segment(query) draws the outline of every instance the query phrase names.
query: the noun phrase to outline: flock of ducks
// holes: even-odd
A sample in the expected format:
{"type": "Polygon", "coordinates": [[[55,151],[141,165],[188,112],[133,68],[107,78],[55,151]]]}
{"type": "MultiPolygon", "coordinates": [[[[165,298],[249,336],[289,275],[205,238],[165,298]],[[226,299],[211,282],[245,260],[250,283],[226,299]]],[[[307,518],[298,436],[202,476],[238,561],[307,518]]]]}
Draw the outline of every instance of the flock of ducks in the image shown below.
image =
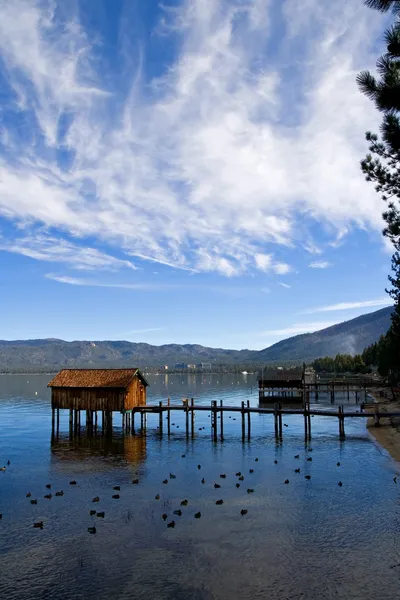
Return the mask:
{"type": "MultiPolygon", "coordinates": [[[[179,517],[183,515],[183,509],[189,505],[189,500],[185,497],[180,503],[180,508],[173,510],[173,515],[179,517]]],[[[237,479],[235,486],[239,489],[244,480],[244,476],[240,470],[234,474],[237,479]]],[[[105,518],[105,512],[92,509],[89,512],[90,517],[105,518]]],[[[44,495],[44,499],[51,500],[53,496],[52,489],[52,484],[48,483],[45,487],[49,492],[44,495]]],[[[176,479],[176,475],[170,472],[168,477],[161,482],[166,485],[170,481],[176,479]]],[[[38,499],[32,498],[32,494],[29,490],[26,495],[32,505],[37,505],[38,499]]],[[[43,529],[44,525],[43,521],[38,521],[33,524],[34,529],[43,529]]],[[[173,519],[167,522],[167,528],[174,528],[177,522],[173,519]]],[[[63,490],[54,491],[54,496],[59,497],[65,495],[63,490]]],[[[96,526],[90,526],[88,529],[89,534],[96,534],[96,526]]],[[[224,502],[223,497],[215,501],[216,506],[221,506],[224,502]]],[[[120,485],[113,485],[113,492],[120,492],[121,488],[120,485]]],[[[92,503],[100,503],[100,497],[96,496],[92,498],[92,503]]],[[[168,513],[163,513],[161,517],[163,521],[167,521],[169,517],[168,513]]],[[[214,489],[221,489],[221,484],[214,481],[213,485],[214,489]]],[[[7,468],[11,464],[8,459],[7,466],[0,467],[0,471],[5,472],[7,468]]],[[[227,473],[220,473],[220,480],[227,480],[227,473]]],[[[248,514],[248,510],[243,507],[240,511],[241,516],[248,514]]],[[[200,511],[193,514],[195,519],[200,519],[202,515],[200,511]]],[[[113,493],[112,498],[118,500],[120,497],[120,493],[113,493]]],[[[70,486],[76,486],[78,481],[72,480],[68,482],[70,486]]],[[[139,479],[136,478],[131,481],[133,485],[139,485],[139,479]]],[[[293,470],[295,474],[300,474],[301,470],[299,467],[293,470]]],[[[307,481],[311,480],[311,475],[307,474],[303,476],[307,481]]],[[[255,490],[249,487],[246,492],[251,495],[255,490]]],[[[158,502],[161,498],[161,494],[157,493],[155,498],[158,502]]],[[[254,468],[249,468],[249,475],[254,474],[254,468]]],[[[284,479],[285,486],[290,483],[290,479],[284,479]]],[[[206,484],[206,480],[203,476],[201,480],[201,484],[206,484]]],[[[308,456],[306,462],[312,462],[312,457],[308,456]]],[[[293,459],[300,459],[300,455],[296,454],[293,459]]],[[[196,469],[201,470],[202,466],[198,464],[196,469]]],[[[342,487],[343,483],[339,481],[337,486],[342,487]]],[[[253,461],[258,462],[260,458],[256,457],[253,461]]],[[[336,466],[340,467],[341,463],[337,461],[336,466]]],[[[274,459],[274,464],[278,464],[278,460],[274,459]]],[[[312,452],[312,448],[308,448],[308,452],[312,452]]],[[[397,483],[396,476],[392,480],[397,483]]],[[[0,521],[3,516],[0,512],[0,521]]],[[[187,457],[183,453],[182,458],[187,457]]]]}

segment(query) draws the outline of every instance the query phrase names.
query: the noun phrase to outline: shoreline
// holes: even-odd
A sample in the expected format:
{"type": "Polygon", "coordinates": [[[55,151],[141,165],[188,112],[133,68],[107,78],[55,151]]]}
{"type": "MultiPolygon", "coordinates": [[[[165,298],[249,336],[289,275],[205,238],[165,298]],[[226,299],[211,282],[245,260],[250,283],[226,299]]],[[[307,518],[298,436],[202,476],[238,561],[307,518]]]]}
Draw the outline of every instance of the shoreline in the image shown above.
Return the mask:
{"type": "MultiPolygon", "coordinates": [[[[367,420],[367,430],[377,443],[386,450],[395,461],[400,462],[400,423],[391,418],[382,420],[379,426],[375,428],[373,416],[367,420]]],[[[368,392],[369,394],[379,406],[380,413],[400,411],[400,401],[398,400],[388,401],[378,395],[376,390],[368,392]]],[[[372,408],[366,410],[370,412],[374,412],[372,408]]]]}

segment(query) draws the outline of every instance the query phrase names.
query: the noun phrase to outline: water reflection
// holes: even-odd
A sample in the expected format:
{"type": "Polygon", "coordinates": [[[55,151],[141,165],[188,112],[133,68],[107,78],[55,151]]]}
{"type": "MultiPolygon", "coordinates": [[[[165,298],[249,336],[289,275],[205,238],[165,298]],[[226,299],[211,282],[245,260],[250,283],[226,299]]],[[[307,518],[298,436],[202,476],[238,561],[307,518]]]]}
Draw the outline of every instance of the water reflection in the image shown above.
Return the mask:
{"type": "Polygon", "coordinates": [[[65,466],[69,472],[73,463],[86,463],[90,471],[96,471],[107,466],[114,467],[117,461],[123,462],[138,468],[146,459],[146,437],[142,435],[132,435],[114,431],[109,435],[95,435],[87,430],[83,430],[80,435],[71,437],[68,433],[61,433],[57,436],[51,436],[51,464],[57,467],[65,466]]]}

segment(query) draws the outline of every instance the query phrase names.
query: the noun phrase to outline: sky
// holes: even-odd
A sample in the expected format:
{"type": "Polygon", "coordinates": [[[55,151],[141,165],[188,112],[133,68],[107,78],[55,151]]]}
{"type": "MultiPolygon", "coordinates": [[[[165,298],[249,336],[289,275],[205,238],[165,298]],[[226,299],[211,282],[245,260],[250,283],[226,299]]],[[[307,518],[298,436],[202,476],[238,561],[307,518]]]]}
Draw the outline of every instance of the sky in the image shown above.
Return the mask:
{"type": "Polygon", "coordinates": [[[289,336],[322,328],[392,304],[386,292],[391,250],[382,235],[382,200],[360,171],[359,162],[366,153],[365,130],[378,131],[380,118],[372,103],[359,92],[354,79],[361,69],[375,70],[389,17],[364,7],[362,1],[279,0],[43,0],[1,0],[0,5],[0,275],[1,339],[48,338],[99,340],[122,339],[153,344],[194,343],[217,347],[261,349],[289,336]]]}

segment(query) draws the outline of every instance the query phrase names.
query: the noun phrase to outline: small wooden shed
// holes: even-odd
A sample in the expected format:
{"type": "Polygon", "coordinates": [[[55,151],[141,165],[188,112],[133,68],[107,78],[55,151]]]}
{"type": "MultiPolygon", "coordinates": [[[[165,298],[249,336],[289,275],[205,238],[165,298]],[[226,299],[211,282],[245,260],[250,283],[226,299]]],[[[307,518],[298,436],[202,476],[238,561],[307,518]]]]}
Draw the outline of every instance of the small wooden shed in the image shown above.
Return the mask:
{"type": "Polygon", "coordinates": [[[300,368],[282,369],[274,369],[266,368],[261,370],[258,377],[259,389],[259,397],[260,401],[272,401],[284,399],[289,399],[292,401],[299,401],[303,399],[304,377],[305,370],[300,368]]]}
{"type": "Polygon", "coordinates": [[[115,411],[122,412],[130,411],[136,407],[146,404],[146,389],[149,384],[141,372],[136,368],[128,369],[62,369],[48,384],[52,391],[52,409],[62,409],[111,412],[115,411]]]}

